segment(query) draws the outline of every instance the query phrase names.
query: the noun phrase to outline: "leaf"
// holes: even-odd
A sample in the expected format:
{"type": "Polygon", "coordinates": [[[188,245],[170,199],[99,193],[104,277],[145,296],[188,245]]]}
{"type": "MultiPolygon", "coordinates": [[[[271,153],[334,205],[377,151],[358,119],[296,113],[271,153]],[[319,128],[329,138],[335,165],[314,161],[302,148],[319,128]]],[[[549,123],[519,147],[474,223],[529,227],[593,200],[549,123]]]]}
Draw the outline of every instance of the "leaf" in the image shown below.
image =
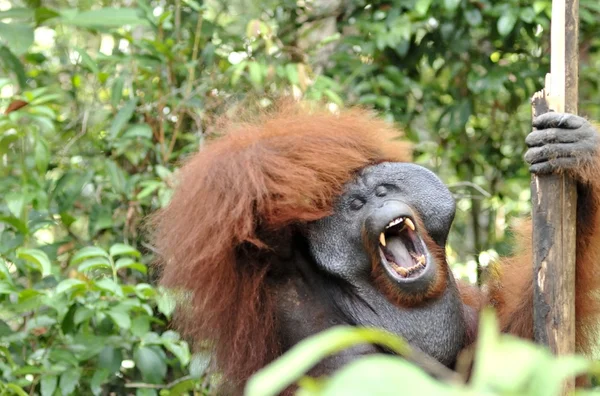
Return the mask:
{"type": "Polygon", "coordinates": [[[22,8],[14,7],[7,10],[0,12],[0,20],[7,19],[30,20],[33,18],[34,13],[32,9],[28,8],[22,8]]]}
{"type": "Polygon", "coordinates": [[[33,318],[27,322],[27,326],[26,327],[27,331],[30,331],[34,329],[43,328],[47,328],[52,326],[58,322],[55,318],[50,317],[46,315],[41,315],[33,318]]]}
{"type": "Polygon", "coordinates": [[[25,203],[25,198],[24,194],[15,192],[5,193],[5,199],[8,208],[12,215],[17,218],[21,218],[23,214],[23,210],[25,203]]]}
{"type": "Polygon", "coordinates": [[[192,357],[190,362],[189,369],[190,375],[194,378],[200,378],[203,376],[210,365],[211,357],[209,353],[196,352],[192,357]]]}
{"type": "MultiPolygon", "coordinates": [[[[18,99],[14,99],[16,100],[11,101],[9,105],[5,108],[4,114],[7,115],[24,107],[28,105],[30,103],[29,102],[18,99]]],[[[13,136],[17,137],[16,135],[11,135],[9,136],[13,136]]]]}
{"type": "Polygon", "coordinates": [[[457,9],[461,2],[461,0],[444,0],[444,8],[448,11],[453,11],[456,9],[457,9]]]}
{"type": "Polygon", "coordinates": [[[417,0],[415,5],[414,8],[418,15],[422,16],[426,15],[429,9],[432,2],[432,0],[417,0]]]}
{"type": "Polygon", "coordinates": [[[6,387],[14,393],[14,395],[21,396],[29,396],[29,394],[23,390],[20,386],[17,385],[12,383],[8,383],[7,385],[6,383],[6,387]]]}
{"type": "Polygon", "coordinates": [[[123,293],[120,286],[112,279],[108,278],[103,278],[95,283],[96,287],[109,292],[116,295],[121,296],[123,295],[123,293]]]}
{"type": "Polygon", "coordinates": [[[95,371],[90,382],[90,388],[94,396],[102,394],[102,385],[105,383],[109,376],[108,370],[104,369],[95,370],[95,371]]]}
{"type": "Polygon", "coordinates": [[[17,141],[19,140],[19,135],[15,134],[6,134],[2,137],[0,139],[0,155],[3,155],[9,152],[11,145],[17,141]]]}
{"type": "Polygon", "coordinates": [[[183,367],[187,366],[190,361],[191,355],[187,343],[183,342],[174,342],[165,340],[163,344],[165,348],[175,355],[180,362],[183,367]]]}
{"type": "Polygon", "coordinates": [[[376,395],[381,396],[393,396],[398,394],[398,389],[402,389],[402,396],[409,396],[436,395],[442,396],[457,395],[464,395],[464,391],[457,388],[453,388],[436,380],[414,364],[395,356],[377,355],[371,355],[352,362],[342,368],[329,379],[319,394],[323,396],[335,396],[339,395],[350,396],[376,395]]]}
{"type": "Polygon", "coordinates": [[[300,378],[311,368],[326,357],[342,350],[358,344],[369,343],[377,343],[401,355],[406,355],[410,351],[406,342],[396,336],[379,329],[372,328],[342,327],[337,326],[325,331],[313,337],[301,341],[288,352],[255,374],[247,383],[244,395],[251,396],[262,396],[277,395],[300,378]]]}
{"type": "Polygon", "coordinates": [[[140,200],[150,195],[155,191],[164,185],[164,183],[157,181],[155,181],[151,183],[147,183],[143,189],[137,194],[136,199],[140,200]]]}
{"type": "Polygon", "coordinates": [[[517,15],[511,12],[507,12],[498,19],[497,26],[498,31],[501,36],[505,36],[511,33],[517,21],[517,15]]]}
{"type": "Polygon", "coordinates": [[[54,393],[57,387],[58,379],[56,376],[46,375],[42,375],[41,382],[41,396],[52,396],[54,393]]]}
{"type": "Polygon", "coordinates": [[[14,23],[8,24],[0,22],[0,41],[10,49],[17,56],[24,54],[33,43],[34,39],[34,32],[31,26],[24,24],[18,24],[14,23]]]}
{"type": "Polygon", "coordinates": [[[30,234],[26,224],[17,218],[13,216],[0,216],[0,223],[4,223],[10,225],[15,228],[18,232],[24,235],[30,234]]]}
{"type": "Polygon", "coordinates": [[[262,66],[256,62],[250,62],[248,63],[249,71],[249,76],[250,80],[254,86],[254,87],[258,89],[262,86],[263,79],[262,66]]]}
{"type": "Polygon", "coordinates": [[[81,57],[81,64],[84,66],[93,73],[93,74],[98,75],[100,71],[96,63],[83,48],[78,47],[74,47],[75,51],[78,52],[81,57]]]}
{"type": "Polygon", "coordinates": [[[35,143],[35,161],[37,170],[40,175],[44,175],[46,173],[50,159],[50,151],[45,140],[38,138],[35,143]]]}
{"type": "Polygon", "coordinates": [[[114,191],[121,194],[125,192],[126,181],[125,178],[125,174],[121,168],[117,164],[117,163],[111,160],[107,160],[105,164],[106,164],[107,172],[109,177],[110,183],[114,191]]]}
{"type": "Polygon", "coordinates": [[[23,64],[21,62],[8,47],[0,45],[0,61],[4,61],[3,62],[6,68],[14,73],[17,78],[18,84],[21,89],[25,89],[27,85],[27,78],[23,64]]]}
{"type": "Polygon", "coordinates": [[[534,1],[533,4],[533,8],[535,13],[538,14],[545,10],[546,8],[550,8],[552,6],[551,5],[550,1],[544,0],[540,1],[534,1]]]}
{"type": "Polygon", "coordinates": [[[541,396],[560,393],[564,379],[575,376],[584,372],[590,367],[590,362],[581,357],[573,357],[569,356],[556,358],[546,349],[538,345],[510,336],[500,334],[497,318],[492,310],[487,309],[482,312],[478,339],[476,349],[475,364],[470,382],[473,390],[483,392],[492,388],[500,394],[525,394],[533,396],[541,396]]]}
{"type": "Polygon", "coordinates": [[[153,287],[149,285],[144,283],[141,283],[135,286],[136,294],[142,299],[148,299],[153,297],[156,295],[156,291],[153,287]]]}
{"type": "Polygon", "coordinates": [[[40,25],[48,20],[55,18],[60,16],[60,14],[52,9],[41,7],[35,9],[35,21],[36,25],[40,25]]]}
{"type": "Polygon", "coordinates": [[[163,180],[167,180],[172,176],[172,172],[167,168],[161,165],[156,165],[155,168],[156,174],[163,180]]]}
{"type": "Polygon", "coordinates": [[[481,24],[482,20],[483,19],[480,11],[476,8],[473,8],[468,10],[464,13],[467,23],[471,26],[478,26],[481,24]]]}
{"type": "Polygon", "coordinates": [[[572,379],[589,371],[592,363],[582,356],[561,356],[557,358],[548,356],[547,364],[543,364],[536,366],[537,372],[530,386],[530,390],[529,394],[533,396],[557,395],[561,394],[565,381],[570,378],[572,379]]]}
{"type": "Polygon", "coordinates": [[[110,263],[107,258],[103,257],[95,257],[86,260],[81,263],[78,267],[78,271],[81,272],[97,269],[111,269],[112,267],[110,263]]]}
{"type": "Polygon", "coordinates": [[[107,312],[107,313],[111,318],[120,328],[125,329],[125,330],[130,328],[131,326],[131,320],[128,313],[117,310],[112,310],[107,312]]]}
{"type": "Polygon", "coordinates": [[[129,245],[121,243],[117,243],[117,244],[112,245],[109,250],[109,252],[110,256],[114,257],[120,255],[132,255],[136,257],[140,257],[141,255],[139,251],[129,245]]]}
{"type": "Polygon", "coordinates": [[[89,319],[94,315],[94,311],[85,307],[79,307],[75,313],[74,317],[73,319],[75,324],[80,324],[85,321],[89,319]]]}
{"type": "Polygon", "coordinates": [[[110,139],[114,140],[118,135],[131,118],[133,115],[137,105],[137,99],[132,99],[125,104],[119,111],[113,120],[108,134],[110,139]]]}
{"type": "Polygon", "coordinates": [[[61,20],[63,23],[81,27],[91,28],[114,27],[121,27],[125,25],[148,25],[148,21],[142,18],[139,10],[132,8],[124,8],[109,7],[77,13],[61,11],[61,20]]]}
{"type": "MultiPolygon", "coordinates": [[[[35,105],[38,106],[43,104],[52,103],[56,103],[58,100],[63,98],[64,97],[60,94],[49,94],[45,95],[41,95],[31,100],[31,105],[35,105]]],[[[51,116],[53,116],[53,113],[51,113],[51,116]]]]}
{"type": "Polygon", "coordinates": [[[145,124],[135,124],[129,127],[123,135],[123,139],[133,139],[137,138],[150,139],[152,138],[152,131],[149,125],[144,123],[145,124]]]}
{"type": "Polygon", "coordinates": [[[156,298],[157,302],[157,307],[160,313],[164,314],[168,319],[174,311],[176,306],[176,302],[174,297],[168,292],[159,288],[159,293],[156,298]]]}
{"type": "MultiPolygon", "coordinates": [[[[0,320],[0,338],[8,336],[14,333],[14,332],[8,324],[2,320],[0,320]]],[[[10,359],[11,359],[10,352],[6,351],[8,352],[7,358],[10,359]]]]}
{"type": "Polygon", "coordinates": [[[105,370],[110,374],[117,372],[120,368],[122,363],[123,357],[121,349],[116,348],[112,346],[107,346],[102,349],[98,355],[98,368],[105,370]]]}
{"type": "Polygon", "coordinates": [[[248,62],[244,60],[230,68],[231,72],[231,76],[230,83],[234,88],[236,86],[241,78],[241,77],[247,66],[248,62]]]}
{"type": "Polygon", "coordinates": [[[0,284],[0,294],[11,294],[16,291],[17,291],[14,285],[9,282],[3,281],[1,281],[0,284]]]}
{"type": "Polygon", "coordinates": [[[183,395],[194,394],[193,392],[197,384],[198,384],[198,380],[193,378],[185,380],[179,381],[169,389],[169,395],[183,395]]]}
{"type": "Polygon", "coordinates": [[[341,97],[331,89],[325,89],[323,93],[334,103],[340,105],[340,106],[343,105],[343,101],[341,97]]]}
{"type": "Polygon", "coordinates": [[[78,279],[65,279],[58,284],[55,289],[55,294],[59,294],[71,291],[77,289],[81,289],[85,287],[86,283],[78,279]]]}
{"type": "Polygon", "coordinates": [[[0,279],[4,280],[8,283],[13,284],[13,282],[11,274],[7,266],[7,265],[6,261],[1,258],[0,259],[0,279]]]}
{"type": "Polygon", "coordinates": [[[75,265],[81,262],[90,258],[97,257],[104,257],[108,259],[109,255],[106,251],[98,247],[92,246],[88,246],[78,251],[72,258],[69,265],[75,265]]]}
{"type": "Polygon", "coordinates": [[[75,389],[79,383],[81,372],[77,369],[72,369],[65,371],[60,377],[59,386],[62,395],[68,395],[74,392],[75,389]]]}
{"type": "Polygon", "coordinates": [[[157,396],[157,392],[155,389],[141,388],[137,388],[136,391],[135,396],[157,396]]]}
{"type": "Polygon", "coordinates": [[[285,68],[287,77],[289,82],[294,85],[299,85],[298,65],[293,63],[288,63],[290,64],[286,64],[285,68]]]}
{"type": "Polygon", "coordinates": [[[148,273],[147,272],[147,267],[143,263],[137,262],[132,259],[128,257],[123,257],[125,258],[120,258],[116,261],[115,266],[117,270],[121,269],[128,268],[138,271],[144,274],[148,273]]]}
{"type": "Polygon", "coordinates": [[[114,81],[111,88],[111,105],[116,108],[120,102],[123,94],[124,78],[122,77],[117,77],[114,81]]]}
{"type": "MultiPolygon", "coordinates": [[[[76,313],[78,309],[78,305],[75,303],[68,307],[67,311],[64,315],[60,323],[61,331],[62,329],[63,334],[70,334],[74,333],[78,330],[75,325],[74,318],[76,313]]],[[[76,360],[75,367],[78,363],[76,360]]],[[[65,308],[68,306],[64,306],[63,309],[65,308]]]]}
{"type": "Polygon", "coordinates": [[[25,260],[36,265],[38,271],[40,271],[43,277],[47,276],[51,274],[51,262],[46,253],[41,250],[37,249],[25,249],[21,248],[17,250],[17,257],[25,260]]]}
{"type": "Polygon", "coordinates": [[[150,320],[148,316],[138,316],[133,319],[131,327],[131,332],[134,336],[141,337],[150,331],[150,320]]]}
{"type": "Polygon", "coordinates": [[[138,369],[140,370],[143,379],[148,382],[157,384],[162,382],[166,375],[167,369],[166,363],[157,351],[153,348],[144,346],[135,350],[134,355],[134,360],[138,369]]]}

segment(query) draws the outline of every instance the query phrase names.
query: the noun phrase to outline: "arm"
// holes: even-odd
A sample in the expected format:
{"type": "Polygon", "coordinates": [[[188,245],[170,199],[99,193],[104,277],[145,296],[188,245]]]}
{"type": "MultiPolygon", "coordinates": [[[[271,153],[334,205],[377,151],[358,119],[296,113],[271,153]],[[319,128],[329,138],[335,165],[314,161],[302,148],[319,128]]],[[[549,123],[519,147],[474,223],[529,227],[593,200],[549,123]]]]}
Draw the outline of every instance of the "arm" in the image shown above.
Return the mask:
{"type": "MultiPolygon", "coordinates": [[[[533,123],[534,131],[527,136],[526,141],[529,148],[524,158],[530,165],[530,171],[535,174],[561,173],[566,172],[577,181],[578,189],[577,218],[576,273],[576,296],[577,342],[579,350],[586,350],[592,333],[593,325],[597,322],[600,311],[600,302],[593,295],[600,287],[600,276],[596,275],[600,268],[600,218],[598,208],[600,201],[600,157],[599,153],[600,139],[594,127],[582,117],[550,112],[537,117],[533,123]]],[[[488,285],[488,301],[496,307],[503,331],[523,337],[532,338],[533,332],[533,283],[531,229],[531,221],[526,221],[517,229],[518,247],[516,255],[503,261],[496,269],[488,285]]]]}

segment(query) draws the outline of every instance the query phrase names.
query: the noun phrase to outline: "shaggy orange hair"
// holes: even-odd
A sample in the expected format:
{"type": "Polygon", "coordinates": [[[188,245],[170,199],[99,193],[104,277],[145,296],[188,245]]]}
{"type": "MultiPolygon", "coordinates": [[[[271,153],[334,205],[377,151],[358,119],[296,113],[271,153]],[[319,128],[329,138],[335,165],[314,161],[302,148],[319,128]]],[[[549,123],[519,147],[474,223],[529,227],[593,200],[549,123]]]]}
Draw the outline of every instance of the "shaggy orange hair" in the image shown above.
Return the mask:
{"type": "Polygon", "coordinates": [[[269,263],[256,263],[252,257],[238,255],[240,247],[249,244],[259,249],[270,249],[266,242],[257,235],[257,226],[269,230],[281,230],[289,225],[319,219],[331,213],[334,200],[340,194],[342,187],[357,171],[366,166],[386,161],[406,161],[410,159],[409,144],[396,141],[400,134],[384,121],[375,118],[364,109],[343,110],[337,114],[299,104],[281,103],[274,111],[257,116],[254,121],[228,125],[224,131],[225,136],[213,142],[186,162],[178,174],[179,182],[170,205],[154,216],[151,226],[155,231],[154,242],[163,259],[159,264],[162,270],[161,284],[184,292],[183,307],[176,321],[180,330],[193,340],[208,341],[215,354],[216,364],[228,378],[240,384],[279,353],[274,332],[273,302],[264,277],[269,270],[269,263]]]}

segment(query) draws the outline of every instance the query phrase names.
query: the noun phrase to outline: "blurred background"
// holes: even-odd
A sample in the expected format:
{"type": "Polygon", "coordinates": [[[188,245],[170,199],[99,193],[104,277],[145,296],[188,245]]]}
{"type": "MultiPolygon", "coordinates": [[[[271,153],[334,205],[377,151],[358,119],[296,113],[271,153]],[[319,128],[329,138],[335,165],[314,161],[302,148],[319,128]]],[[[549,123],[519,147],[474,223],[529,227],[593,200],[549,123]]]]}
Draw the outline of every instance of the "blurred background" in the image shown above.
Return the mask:
{"type": "MultiPolygon", "coordinates": [[[[456,196],[458,209],[448,248],[455,275],[477,283],[480,271],[493,259],[510,253],[510,225],[530,211],[529,175],[523,160],[524,138],[531,128],[530,96],[542,87],[549,65],[550,0],[205,0],[134,1],[0,0],[0,149],[0,394],[101,394],[174,395],[193,390],[199,394],[210,393],[210,382],[202,376],[209,357],[191,354],[188,345],[168,326],[174,303],[156,287],[150,263],[154,249],[145,240],[142,227],[145,216],[169,202],[174,173],[182,160],[220,132],[213,127],[217,118],[235,116],[241,106],[267,106],[282,94],[321,102],[332,110],[353,105],[367,106],[405,131],[405,136],[415,144],[415,161],[437,172],[456,196]]],[[[580,0],[580,114],[600,121],[600,3],[596,0],[580,0]]]]}

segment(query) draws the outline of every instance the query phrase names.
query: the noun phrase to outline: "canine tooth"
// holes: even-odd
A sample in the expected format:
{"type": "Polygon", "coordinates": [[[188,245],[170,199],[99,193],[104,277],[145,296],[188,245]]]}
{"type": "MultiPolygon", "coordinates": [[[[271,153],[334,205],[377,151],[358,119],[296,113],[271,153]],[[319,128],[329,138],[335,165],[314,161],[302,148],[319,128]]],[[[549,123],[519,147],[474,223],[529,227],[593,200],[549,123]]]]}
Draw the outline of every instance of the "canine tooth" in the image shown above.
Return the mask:
{"type": "Polygon", "coordinates": [[[398,266],[396,269],[396,272],[402,276],[406,277],[409,273],[409,271],[403,267],[398,266]]]}
{"type": "Polygon", "coordinates": [[[422,255],[417,258],[417,263],[420,265],[424,265],[426,261],[426,259],[424,255],[422,255]]]}
{"type": "Polygon", "coordinates": [[[386,246],[386,242],[385,235],[382,231],[382,233],[380,233],[379,240],[381,244],[381,245],[385,247],[386,246]]]}
{"type": "Polygon", "coordinates": [[[410,218],[406,218],[405,221],[406,225],[413,231],[415,231],[415,229],[416,229],[414,224],[410,218]]]}

